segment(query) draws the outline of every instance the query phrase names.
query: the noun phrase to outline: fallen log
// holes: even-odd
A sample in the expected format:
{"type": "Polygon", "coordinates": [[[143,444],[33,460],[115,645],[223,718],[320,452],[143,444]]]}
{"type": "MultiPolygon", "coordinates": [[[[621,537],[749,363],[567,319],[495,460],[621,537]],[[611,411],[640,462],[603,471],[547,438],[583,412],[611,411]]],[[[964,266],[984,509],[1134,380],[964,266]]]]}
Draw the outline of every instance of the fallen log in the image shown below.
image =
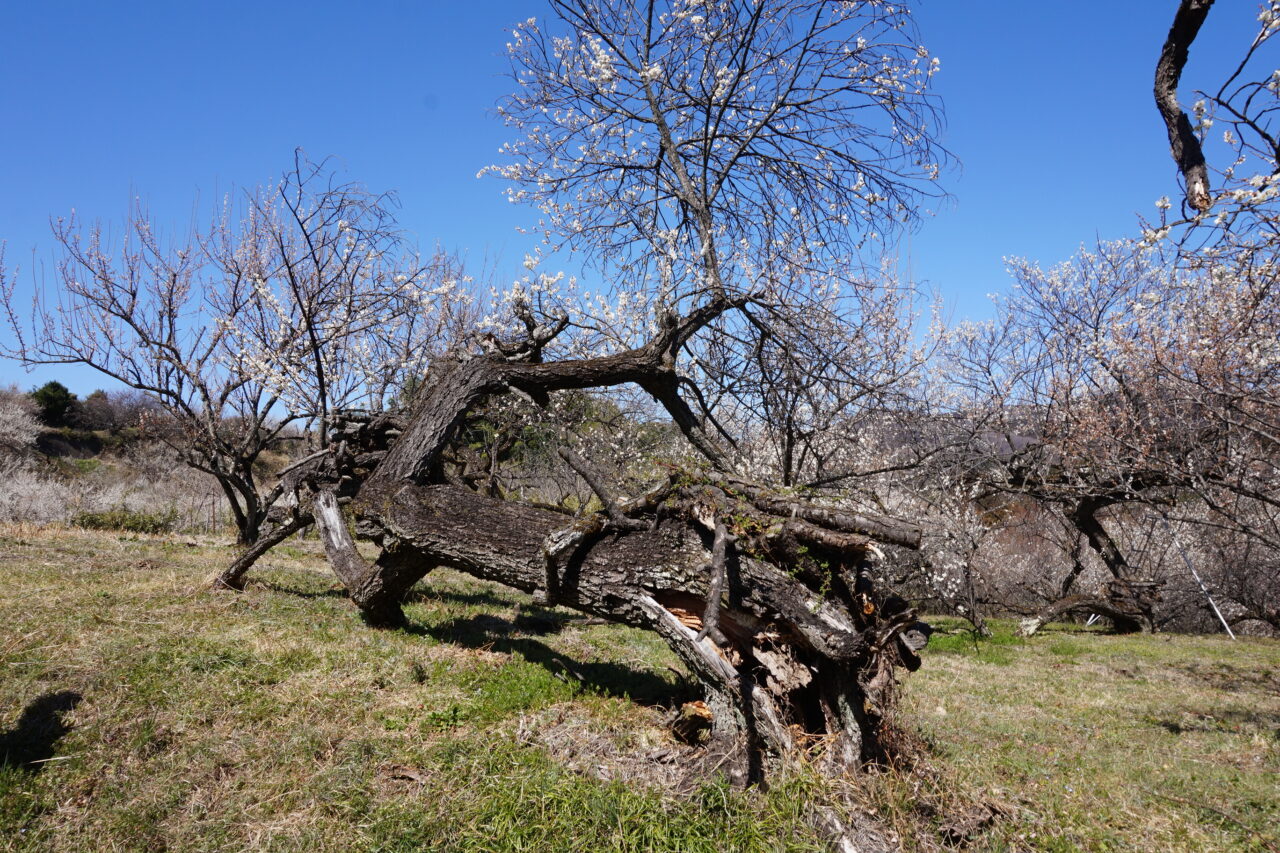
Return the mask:
{"type": "MultiPolygon", "coordinates": [[[[541,363],[539,346],[499,348],[499,352],[441,366],[407,418],[339,420],[327,454],[299,463],[283,484],[296,500],[295,516],[315,521],[332,567],[366,620],[381,627],[405,624],[401,602],[411,586],[440,565],[531,593],[536,599],[658,633],[701,683],[710,717],[709,761],[739,783],[758,781],[773,764],[817,756],[830,772],[846,772],[883,755],[882,725],[892,704],[897,667],[916,668],[928,631],[903,600],[874,586],[876,542],[917,547],[920,532],[910,524],[819,506],[737,478],[676,391],[675,354],[686,339],[735,303],[721,301],[665,321],[657,337],[638,349],[592,359],[541,363]],[[605,507],[579,518],[478,492],[446,476],[447,450],[468,414],[492,396],[515,392],[539,402],[555,391],[601,387],[634,382],[649,391],[711,466],[706,470],[672,469],[667,479],[633,500],[621,500],[573,453],[566,460],[586,476],[605,507]],[[354,516],[356,533],[378,545],[379,556],[371,563],[357,552],[343,507],[354,516]]],[[[238,583],[247,567],[242,559],[232,580],[238,583]]]]}
{"type": "Polygon", "coordinates": [[[1034,616],[1021,620],[1019,632],[1022,636],[1031,637],[1052,620],[1071,613],[1090,613],[1110,619],[1118,633],[1151,632],[1154,628],[1149,616],[1153,602],[1158,599],[1158,584],[1154,582],[1119,581],[1112,579],[1099,595],[1076,594],[1065,596],[1053,602],[1034,616]]]}
{"type": "MultiPolygon", "coordinates": [[[[798,743],[822,743],[825,762],[843,771],[879,756],[881,715],[889,701],[894,666],[916,667],[922,627],[903,601],[871,591],[864,552],[844,552],[839,568],[832,566],[824,593],[771,562],[736,549],[727,559],[718,609],[707,598],[717,580],[708,570],[708,557],[715,549],[715,535],[676,511],[682,492],[666,504],[671,510],[648,529],[603,529],[572,556],[559,579],[556,604],[660,634],[702,683],[712,715],[712,741],[740,780],[756,778],[767,762],[796,757],[798,743]],[[851,568],[863,587],[850,590],[841,576],[851,568]],[[702,633],[708,613],[717,609],[715,632],[702,633]]],[[[444,566],[534,594],[547,592],[543,543],[566,523],[562,515],[445,484],[363,490],[355,504],[358,532],[381,546],[380,561],[351,570],[354,548],[348,541],[330,545],[333,560],[357,605],[375,623],[391,626],[404,620],[398,604],[410,587],[434,567],[444,566]]],[[[317,499],[317,525],[340,541],[345,529],[332,497],[317,499]]]]}

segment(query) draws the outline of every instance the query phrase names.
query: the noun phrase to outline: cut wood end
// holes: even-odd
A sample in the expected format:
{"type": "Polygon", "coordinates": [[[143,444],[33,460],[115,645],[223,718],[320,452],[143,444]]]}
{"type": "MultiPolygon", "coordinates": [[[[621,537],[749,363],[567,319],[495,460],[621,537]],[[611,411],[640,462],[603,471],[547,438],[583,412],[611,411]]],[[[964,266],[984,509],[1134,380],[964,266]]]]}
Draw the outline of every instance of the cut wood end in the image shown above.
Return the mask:
{"type": "Polygon", "coordinates": [[[709,721],[713,719],[714,715],[707,703],[700,700],[695,700],[684,704],[681,709],[681,716],[688,718],[698,717],[709,721]]]}
{"type": "Polygon", "coordinates": [[[673,734],[683,742],[693,745],[701,744],[708,740],[715,715],[704,701],[698,700],[683,704],[671,725],[673,734]]]}
{"type": "Polygon", "coordinates": [[[701,630],[703,626],[703,620],[699,614],[687,609],[675,606],[668,606],[667,608],[676,618],[685,627],[696,632],[701,630]]]}
{"type": "Polygon", "coordinates": [[[1205,182],[1199,179],[1190,181],[1187,190],[1187,199],[1189,204],[1196,210],[1203,213],[1212,207],[1212,200],[1207,186],[1205,182]]]}

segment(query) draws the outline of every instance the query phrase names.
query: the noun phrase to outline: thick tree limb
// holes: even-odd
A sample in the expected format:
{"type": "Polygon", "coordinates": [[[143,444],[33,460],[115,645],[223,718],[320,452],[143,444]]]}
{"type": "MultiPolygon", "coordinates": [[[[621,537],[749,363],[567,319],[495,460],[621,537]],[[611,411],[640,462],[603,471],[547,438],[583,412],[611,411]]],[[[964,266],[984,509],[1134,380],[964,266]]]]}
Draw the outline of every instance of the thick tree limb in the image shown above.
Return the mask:
{"type": "MultiPolygon", "coordinates": [[[[467,412],[489,395],[515,389],[537,399],[553,391],[605,387],[633,383],[647,388],[654,384],[675,387],[675,355],[690,337],[721,314],[750,300],[748,296],[734,299],[714,300],[680,318],[669,318],[657,336],[639,348],[598,358],[538,363],[509,361],[496,357],[481,357],[453,365],[434,378],[429,391],[421,395],[410,414],[408,427],[373,474],[370,483],[390,483],[395,481],[428,482],[438,466],[445,446],[456,432],[467,412]]],[[[716,462],[728,463],[712,444],[692,440],[704,453],[711,452],[716,462]]],[[[676,419],[687,436],[693,426],[676,419]]]]}
{"type": "Polygon", "coordinates": [[[295,509],[288,517],[260,536],[256,542],[250,546],[229,566],[214,579],[213,584],[215,588],[229,589],[238,591],[244,589],[244,576],[256,562],[260,558],[277,545],[314,522],[311,514],[303,510],[295,509]]]}
{"type": "Polygon", "coordinates": [[[338,578],[353,594],[360,588],[369,568],[368,563],[359,555],[348,529],[336,496],[331,490],[323,489],[316,493],[313,499],[313,516],[330,564],[338,578]]]}
{"type": "Polygon", "coordinates": [[[1172,156],[1185,180],[1187,201],[1191,207],[1200,212],[1208,210],[1212,203],[1206,163],[1201,146],[1188,117],[1179,104],[1177,90],[1181,74],[1189,56],[1189,49],[1213,4],[1213,0],[1181,0],[1162,50],[1155,74],[1154,94],[1157,107],[1166,126],[1172,156]]]}
{"type": "Polygon", "coordinates": [[[403,552],[397,549],[393,542],[388,542],[377,562],[371,565],[358,553],[337,498],[331,490],[321,488],[313,498],[313,514],[331,566],[368,623],[381,626],[399,626],[405,621],[400,602],[408,589],[435,566],[406,563],[403,552]]]}
{"type": "Polygon", "coordinates": [[[879,541],[914,549],[920,547],[921,529],[915,524],[882,516],[875,516],[819,506],[797,499],[789,499],[758,485],[734,477],[712,474],[709,478],[728,491],[745,495],[751,503],[763,512],[786,517],[799,518],[832,530],[863,535],[879,541]]]}

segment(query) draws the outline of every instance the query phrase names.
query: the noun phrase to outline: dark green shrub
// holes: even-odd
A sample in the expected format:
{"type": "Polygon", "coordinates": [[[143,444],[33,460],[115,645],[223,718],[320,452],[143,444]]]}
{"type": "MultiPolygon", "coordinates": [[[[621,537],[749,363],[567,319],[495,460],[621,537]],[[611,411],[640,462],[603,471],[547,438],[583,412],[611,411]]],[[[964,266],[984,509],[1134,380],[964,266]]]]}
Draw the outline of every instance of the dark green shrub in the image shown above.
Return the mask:
{"type": "Polygon", "coordinates": [[[59,382],[52,381],[32,391],[30,395],[37,407],[40,419],[48,426],[57,427],[69,425],[69,416],[78,403],[76,395],[59,382]]]}
{"type": "Polygon", "coordinates": [[[163,513],[147,513],[121,508],[100,512],[81,512],[72,517],[72,524],[83,528],[101,530],[117,530],[148,534],[162,534],[171,532],[177,520],[177,511],[171,508],[163,513]]]}

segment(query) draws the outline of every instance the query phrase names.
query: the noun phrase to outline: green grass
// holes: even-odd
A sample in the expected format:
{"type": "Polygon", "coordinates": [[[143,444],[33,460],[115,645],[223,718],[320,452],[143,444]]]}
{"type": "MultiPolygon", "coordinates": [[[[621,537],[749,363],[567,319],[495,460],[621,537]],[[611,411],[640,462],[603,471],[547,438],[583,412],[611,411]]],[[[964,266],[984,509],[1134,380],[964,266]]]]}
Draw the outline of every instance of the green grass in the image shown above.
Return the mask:
{"type": "MultiPolygon", "coordinates": [[[[976,799],[995,807],[1000,816],[971,849],[1100,850],[1274,850],[1280,848],[1280,647],[1275,641],[1208,636],[1115,636],[1054,624],[1029,640],[1014,636],[1015,622],[995,620],[992,640],[975,642],[956,620],[935,619],[946,634],[925,653],[923,669],[904,681],[904,712],[930,745],[935,800],[976,799]]],[[[909,779],[881,778],[881,804],[902,814],[911,812],[909,779]]]]}
{"type": "Polygon", "coordinates": [[[944,619],[920,671],[905,678],[903,724],[929,743],[929,755],[911,772],[878,772],[854,783],[834,783],[797,771],[763,791],[735,792],[714,781],[671,787],[679,769],[646,758],[674,747],[663,723],[664,709],[694,695],[675,660],[656,636],[534,606],[524,595],[448,572],[433,573],[408,603],[409,631],[375,631],[362,624],[307,540],[270,554],[244,594],[210,592],[204,582],[232,553],[226,548],[140,535],[2,528],[0,537],[0,745],[20,761],[0,761],[0,849],[12,850],[639,851],[824,850],[811,819],[815,806],[872,803],[904,838],[907,849],[933,849],[970,838],[970,850],[1274,850],[1280,785],[1280,643],[1200,637],[1115,637],[1051,626],[1030,641],[1014,637],[1012,623],[995,622],[993,639],[975,642],[957,621],[944,619]],[[996,813],[988,826],[966,829],[968,817],[984,807],[996,813]]]}
{"type": "Polygon", "coordinates": [[[967,623],[958,619],[946,617],[934,617],[930,620],[936,630],[930,641],[928,648],[931,654],[950,654],[973,657],[985,663],[997,665],[1006,665],[1013,662],[1014,656],[1011,650],[1006,647],[1021,645],[1025,640],[1016,633],[1016,624],[1005,620],[988,620],[989,637],[978,637],[967,623]]]}
{"type": "Polygon", "coordinates": [[[43,696],[71,691],[80,698],[62,717],[70,729],[52,744],[48,760],[33,766],[0,765],[0,850],[581,850],[821,850],[798,779],[765,792],[736,792],[708,783],[681,797],[657,787],[583,774],[519,732],[521,726],[565,717],[610,748],[580,757],[584,766],[612,763],[635,749],[670,743],[659,704],[687,698],[689,686],[657,637],[532,606],[526,596],[442,572],[419,590],[406,609],[414,627],[407,631],[373,631],[359,620],[308,542],[267,559],[244,594],[209,592],[205,581],[231,550],[80,530],[49,532],[0,530],[0,736],[12,751],[24,709],[43,696]]]}
{"type": "Polygon", "coordinates": [[[99,470],[102,466],[102,460],[96,457],[73,459],[69,461],[76,471],[81,474],[89,474],[99,470]]]}

